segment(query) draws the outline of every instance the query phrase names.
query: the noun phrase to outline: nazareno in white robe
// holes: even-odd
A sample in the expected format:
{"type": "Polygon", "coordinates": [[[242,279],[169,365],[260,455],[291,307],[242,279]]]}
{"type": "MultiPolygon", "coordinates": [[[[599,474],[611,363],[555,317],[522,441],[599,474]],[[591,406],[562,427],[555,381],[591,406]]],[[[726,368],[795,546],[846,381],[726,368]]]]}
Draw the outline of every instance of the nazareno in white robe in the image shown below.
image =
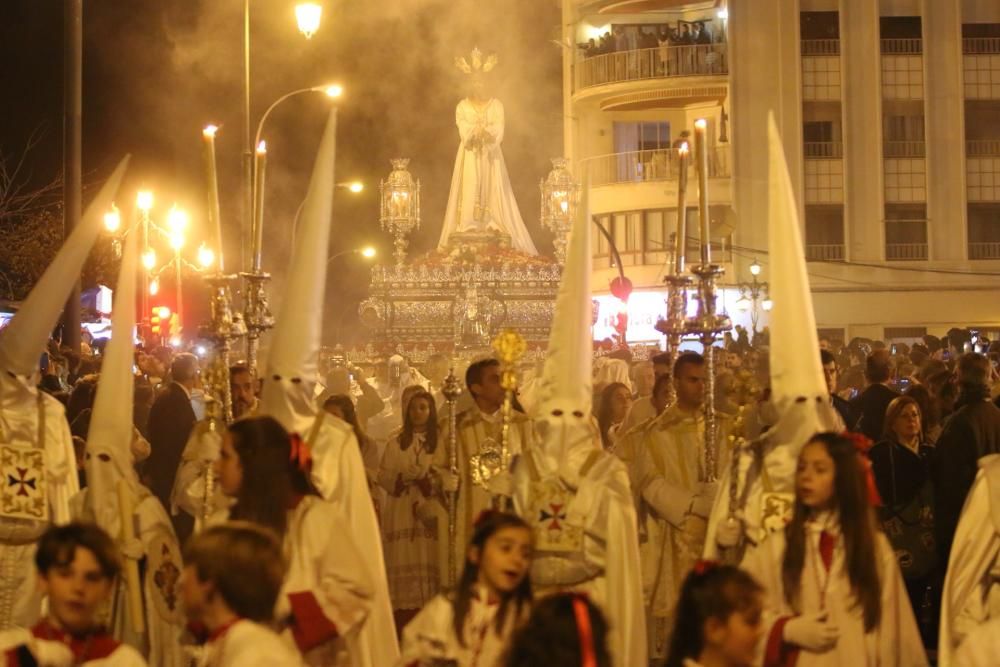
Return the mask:
{"type": "Polygon", "coordinates": [[[271,629],[249,620],[241,619],[207,642],[197,661],[197,667],[271,667],[279,665],[283,667],[299,667],[303,664],[299,653],[291,648],[271,629]]]}
{"type": "Polygon", "coordinates": [[[452,233],[476,231],[483,232],[493,230],[510,234],[512,248],[536,256],[537,251],[525,226],[515,199],[500,146],[503,139],[505,126],[503,104],[493,97],[482,107],[467,99],[461,100],[456,108],[456,123],[459,131],[460,139],[442,231],[438,247],[445,248],[452,233]],[[495,137],[495,142],[473,151],[473,144],[482,129],[495,137]]]}
{"type": "Polygon", "coordinates": [[[973,632],[980,624],[1000,619],[1000,455],[990,455],[980,459],[978,473],[966,499],[954,537],[943,591],[939,643],[939,664],[943,667],[960,664],[954,658],[954,653],[965,637],[973,632]]]}
{"type": "MultiPolygon", "coordinates": [[[[925,667],[928,663],[894,552],[881,531],[875,536],[881,586],[881,621],[874,631],[865,633],[861,605],[855,605],[845,567],[842,537],[838,537],[828,577],[819,555],[820,523],[806,523],[807,551],[801,581],[799,612],[793,610],[785,600],[781,571],[786,544],[785,532],[772,532],[755,548],[748,552],[741,566],[763,585],[765,591],[764,614],[765,633],[761,643],[761,654],[772,660],[784,660],[784,652],[794,647],[783,642],[780,634],[784,624],[781,620],[801,614],[811,614],[826,610],[830,621],[838,627],[839,637],[834,647],[822,654],[799,649],[795,667],[925,667]],[[825,605],[820,601],[825,586],[825,605]]],[[[764,660],[764,664],[786,664],[764,660]]]]}

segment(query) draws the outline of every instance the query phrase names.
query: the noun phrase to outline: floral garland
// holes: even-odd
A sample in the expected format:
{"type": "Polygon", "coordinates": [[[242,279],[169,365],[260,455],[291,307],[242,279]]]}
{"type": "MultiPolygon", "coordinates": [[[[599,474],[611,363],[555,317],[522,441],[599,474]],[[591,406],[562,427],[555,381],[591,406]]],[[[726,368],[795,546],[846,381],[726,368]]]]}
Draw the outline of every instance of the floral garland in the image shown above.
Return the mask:
{"type": "Polygon", "coordinates": [[[526,254],[496,240],[480,244],[462,244],[442,249],[437,249],[413,260],[411,265],[415,267],[453,267],[465,269],[471,269],[475,267],[492,268],[500,268],[506,266],[526,267],[530,266],[543,267],[550,266],[554,263],[551,258],[526,254]]]}

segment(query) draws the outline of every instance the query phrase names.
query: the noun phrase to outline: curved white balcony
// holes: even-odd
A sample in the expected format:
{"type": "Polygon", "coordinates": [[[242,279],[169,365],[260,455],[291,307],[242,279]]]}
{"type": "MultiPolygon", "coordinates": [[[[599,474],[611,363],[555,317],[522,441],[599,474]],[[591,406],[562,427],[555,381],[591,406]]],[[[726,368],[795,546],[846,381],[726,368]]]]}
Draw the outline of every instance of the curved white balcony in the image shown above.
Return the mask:
{"type": "Polygon", "coordinates": [[[610,53],[578,59],[576,63],[576,90],[611,84],[658,79],[666,79],[699,76],[724,76],[728,74],[727,43],[712,43],[714,44],[657,47],[610,53]]]}
{"type": "MultiPolygon", "coordinates": [[[[589,174],[591,187],[625,183],[639,183],[651,181],[662,181],[677,180],[679,159],[676,149],[658,149],[607,154],[581,159],[582,174],[589,174]]],[[[708,150],[708,169],[710,178],[728,178],[730,175],[728,146],[717,146],[708,150]]],[[[693,160],[689,160],[689,184],[696,176],[693,167],[693,160]]]]}

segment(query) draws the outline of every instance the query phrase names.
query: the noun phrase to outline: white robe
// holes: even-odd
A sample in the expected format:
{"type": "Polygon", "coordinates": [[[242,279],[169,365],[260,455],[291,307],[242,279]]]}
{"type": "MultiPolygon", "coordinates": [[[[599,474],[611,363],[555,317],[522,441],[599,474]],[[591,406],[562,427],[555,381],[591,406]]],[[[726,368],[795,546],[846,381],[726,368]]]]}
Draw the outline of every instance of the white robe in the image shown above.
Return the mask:
{"type": "Polygon", "coordinates": [[[236,622],[220,636],[208,642],[204,647],[196,663],[197,667],[299,667],[303,664],[299,653],[287,645],[278,635],[268,628],[252,621],[243,619],[236,622]]]}
{"type": "Polygon", "coordinates": [[[946,667],[951,664],[958,665],[962,667],[995,667],[1000,664],[1000,618],[995,618],[977,627],[968,634],[956,651],[950,653],[949,662],[945,663],[939,659],[939,665],[946,667]]]}
{"type": "MultiPolygon", "coordinates": [[[[70,498],[79,491],[75,455],[63,405],[58,400],[42,392],[41,397],[44,420],[45,493],[48,510],[48,521],[0,518],[0,629],[15,627],[31,627],[41,616],[41,596],[37,589],[34,562],[35,542],[50,525],[70,522],[70,498]]],[[[0,441],[38,447],[39,429],[38,390],[27,386],[21,379],[13,378],[0,370],[0,441]]]]}
{"type": "Polygon", "coordinates": [[[468,99],[461,100],[456,108],[456,118],[460,139],[442,231],[438,247],[447,247],[450,235],[456,232],[479,232],[496,231],[510,235],[512,248],[528,254],[537,255],[537,251],[521,217],[512,189],[500,146],[504,135],[504,108],[500,101],[494,98],[481,107],[468,99]],[[492,142],[478,148],[473,145],[485,132],[493,136],[492,142]]]}
{"type": "MultiPolygon", "coordinates": [[[[616,667],[645,666],[647,659],[647,631],[643,603],[636,517],[626,467],[617,457],[600,449],[595,440],[591,446],[581,445],[571,448],[562,456],[558,476],[566,487],[575,490],[563,516],[557,516],[564,524],[581,528],[583,532],[583,559],[598,575],[577,585],[549,587],[545,592],[568,590],[585,592],[604,612],[610,628],[608,644],[616,667]],[[599,453],[591,460],[595,450],[599,453]]],[[[539,518],[526,515],[531,502],[533,474],[531,464],[545,476],[546,464],[540,446],[525,453],[514,469],[514,503],[516,511],[533,527],[539,518]]],[[[537,553],[532,568],[533,583],[543,576],[548,580],[561,569],[558,563],[543,564],[537,553]],[[543,573],[540,567],[548,567],[549,573],[543,573]]]]}
{"type": "Polygon", "coordinates": [[[478,597],[473,597],[463,628],[465,645],[459,643],[453,628],[454,610],[452,602],[442,595],[437,595],[404,627],[401,654],[396,667],[434,667],[449,660],[454,661],[455,667],[501,667],[500,660],[516,624],[512,610],[502,633],[497,633],[494,626],[499,603],[483,603],[478,597]]]}
{"type": "Polygon", "coordinates": [[[954,659],[954,650],[981,624],[1000,619],[1000,455],[990,455],[979,460],[980,469],[966,499],[954,537],[943,592],[939,644],[939,664],[943,667],[963,664],[954,659]]]}
{"type": "MultiPolygon", "coordinates": [[[[18,628],[0,632],[0,660],[10,650],[22,645],[27,646],[40,667],[147,667],[147,662],[137,650],[127,644],[121,644],[107,656],[88,660],[82,663],[76,663],[72,650],[62,642],[52,639],[41,639],[34,636],[31,631],[23,628],[18,628]]],[[[154,667],[158,667],[157,663],[153,663],[154,667]]]]}
{"type": "Polygon", "coordinates": [[[834,647],[823,654],[800,650],[796,667],[924,667],[928,664],[895,555],[888,541],[880,531],[875,538],[881,586],[881,621],[876,629],[869,633],[865,633],[862,608],[854,603],[844,563],[843,539],[837,542],[828,579],[819,556],[820,524],[807,523],[807,552],[801,580],[799,611],[793,610],[785,600],[781,569],[786,543],[784,532],[771,533],[756,549],[749,551],[741,566],[763,585],[765,591],[764,612],[765,633],[760,648],[765,647],[776,622],[784,617],[828,611],[830,621],[838,627],[839,637],[834,647]],[[825,582],[825,604],[821,603],[823,599],[821,582],[825,582]]]}

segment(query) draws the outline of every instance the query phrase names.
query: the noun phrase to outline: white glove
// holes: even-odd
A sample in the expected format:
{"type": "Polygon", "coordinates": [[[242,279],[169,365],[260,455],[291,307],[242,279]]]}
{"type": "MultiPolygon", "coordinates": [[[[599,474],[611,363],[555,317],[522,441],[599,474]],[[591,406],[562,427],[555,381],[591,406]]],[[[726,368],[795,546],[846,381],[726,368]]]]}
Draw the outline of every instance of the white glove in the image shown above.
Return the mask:
{"type": "Polygon", "coordinates": [[[783,638],[789,643],[795,644],[807,650],[820,653],[828,651],[835,646],[839,637],[839,630],[836,625],[828,621],[828,612],[824,611],[819,613],[795,617],[786,623],[783,630],[783,638]]]}
{"type": "Polygon", "coordinates": [[[716,541],[719,546],[723,548],[731,548],[737,546],[743,533],[744,525],[741,517],[738,514],[719,523],[716,532],[716,541]]]}
{"type": "Polygon", "coordinates": [[[451,493],[458,491],[460,484],[460,479],[458,475],[453,473],[446,469],[438,469],[438,473],[441,481],[441,487],[444,492],[451,493]]]}
{"type": "Polygon", "coordinates": [[[60,667],[72,665],[74,662],[74,657],[71,650],[65,645],[58,641],[40,640],[36,640],[29,644],[29,649],[40,667],[60,667]]]}
{"type": "Polygon", "coordinates": [[[513,479],[510,472],[504,471],[492,476],[487,483],[487,490],[493,495],[499,495],[509,497],[513,495],[513,479]]]}
{"type": "Polygon", "coordinates": [[[691,502],[690,513],[702,517],[707,518],[710,514],[715,501],[718,488],[717,482],[704,482],[699,484],[693,497],[691,502]]]}
{"type": "Polygon", "coordinates": [[[139,560],[143,558],[145,553],[144,547],[140,539],[134,537],[127,540],[123,540],[120,547],[124,557],[130,560],[139,560]]]}

